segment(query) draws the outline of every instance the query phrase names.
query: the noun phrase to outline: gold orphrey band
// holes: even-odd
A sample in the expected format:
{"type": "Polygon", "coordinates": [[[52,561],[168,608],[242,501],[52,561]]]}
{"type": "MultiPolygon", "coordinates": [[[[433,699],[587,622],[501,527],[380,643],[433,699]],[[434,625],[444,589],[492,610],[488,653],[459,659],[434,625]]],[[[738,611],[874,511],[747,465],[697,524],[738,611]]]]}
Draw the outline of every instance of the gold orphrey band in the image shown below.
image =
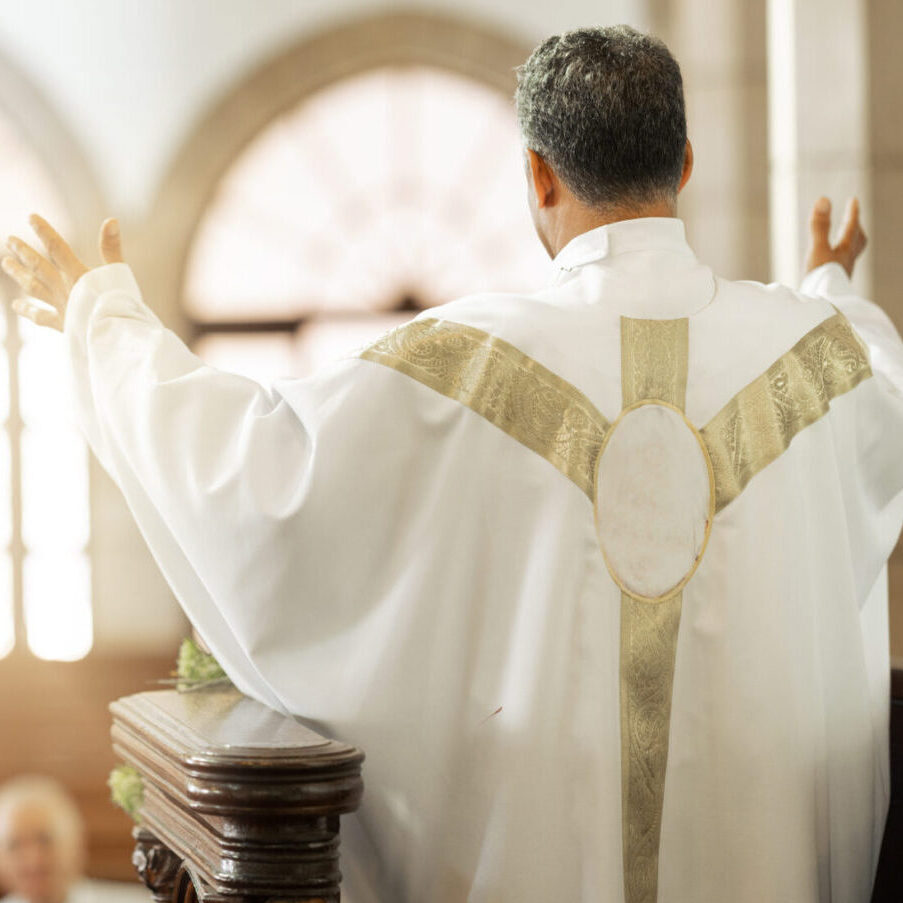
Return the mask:
{"type": "MultiPolygon", "coordinates": [[[[682,592],[661,601],[646,601],[622,591],[621,602],[620,685],[622,801],[622,839],[625,903],[653,903],[657,899],[660,834],[669,740],[671,703],[677,642],[682,606],[682,592]]],[[[625,409],[643,400],[671,405],[684,413],[688,365],[688,319],[646,320],[621,317],[621,360],[622,404],[625,409]]]]}

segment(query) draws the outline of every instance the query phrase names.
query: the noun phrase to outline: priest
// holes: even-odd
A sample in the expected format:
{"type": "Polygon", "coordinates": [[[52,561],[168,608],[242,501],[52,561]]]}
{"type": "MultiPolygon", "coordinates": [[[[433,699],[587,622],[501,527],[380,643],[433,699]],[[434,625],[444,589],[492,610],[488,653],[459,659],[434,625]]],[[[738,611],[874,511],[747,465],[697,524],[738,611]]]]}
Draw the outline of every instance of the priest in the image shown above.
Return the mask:
{"type": "Polygon", "coordinates": [[[197,628],[240,690],[282,711],[305,717],[367,751],[365,803],[344,831],[346,884],[355,903],[655,903],[867,902],[888,802],[886,562],[903,522],[903,342],[881,309],[854,294],[849,277],[865,242],[856,202],[849,205],[839,241],[830,242],[830,203],[817,201],[803,289],[723,280],[693,255],[676,202],[693,169],[679,67],[662,42],[625,27],[582,29],[546,39],[518,71],[517,101],[531,214],[557,273],[533,295],[477,295],[435,308],[311,378],[281,380],[268,387],[205,365],[152,313],[123,259],[115,220],[101,228],[103,265],[88,271],[46,221],[32,218],[44,253],[13,237],[3,266],[31,297],[15,302],[19,314],[64,332],[80,420],[93,451],[119,486],[164,575],[197,628]]]}

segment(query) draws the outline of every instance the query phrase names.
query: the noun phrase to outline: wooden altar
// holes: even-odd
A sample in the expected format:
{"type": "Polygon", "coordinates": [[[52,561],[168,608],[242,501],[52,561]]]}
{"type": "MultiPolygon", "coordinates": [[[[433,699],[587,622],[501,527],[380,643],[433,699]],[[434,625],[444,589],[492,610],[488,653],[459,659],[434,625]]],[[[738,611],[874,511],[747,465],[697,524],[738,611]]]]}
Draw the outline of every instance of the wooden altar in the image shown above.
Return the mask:
{"type": "Polygon", "coordinates": [[[128,696],[111,705],[113,748],[119,759],[138,770],[141,790],[134,814],[136,820],[134,862],[139,875],[159,903],[220,903],[339,903],[339,817],[358,808],[363,788],[361,776],[362,753],[353,747],[321,736],[303,725],[229,689],[181,693],[171,689],[128,696]]]}

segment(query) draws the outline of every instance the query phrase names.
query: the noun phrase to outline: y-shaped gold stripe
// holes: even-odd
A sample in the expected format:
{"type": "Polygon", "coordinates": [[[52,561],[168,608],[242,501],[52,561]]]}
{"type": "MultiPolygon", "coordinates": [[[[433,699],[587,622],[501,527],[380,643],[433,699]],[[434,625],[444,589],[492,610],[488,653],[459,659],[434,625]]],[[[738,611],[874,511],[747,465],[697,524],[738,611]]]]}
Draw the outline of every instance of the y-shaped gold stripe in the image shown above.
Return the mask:
{"type": "MultiPolygon", "coordinates": [[[[448,321],[421,318],[391,333],[360,354],[363,358],[392,367],[471,409],[550,462],[595,502],[594,480],[599,453],[611,425],[579,390],[506,342],[477,329],[448,321]]],[[[682,601],[681,593],[661,601],[641,600],[624,591],[621,602],[621,701],[623,846],[626,903],[654,903],[657,896],[659,848],[675,662],[682,601]]],[[[754,476],[786,450],[795,434],[827,413],[830,401],[871,375],[867,353],[843,316],[838,313],[813,329],[757,379],[742,390],[700,431],[714,469],[717,511],[734,499],[754,476]]],[[[622,401],[625,408],[643,401],[659,401],[684,410],[688,363],[688,319],[660,321],[621,318],[622,401]]]]}
{"type": "Polygon", "coordinates": [[[817,326],[799,340],[794,347],[771,365],[768,370],[735,395],[700,432],[708,448],[716,478],[716,511],[720,511],[738,496],[753,477],[775,460],[787,449],[796,434],[826,414],[832,399],[847,392],[872,375],[866,350],[843,315],[838,313],[817,326]]]}
{"type": "MultiPolygon", "coordinates": [[[[672,690],[683,593],[679,592],[661,601],[643,599],[622,591],[621,608],[620,688],[622,769],[622,839],[625,903],[655,903],[657,897],[660,836],[669,740],[672,690]]],[[[688,369],[689,320],[685,318],[673,320],[646,320],[621,317],[622,404],[626,410],[645,402],[665,404],[684,412],[688,369]]]]}
{"type": "Polygon", "coordinates": [[[610,424],[578,389],[504,340],[463,324],[433,319],[417,319],[391,332],[359,354],[363,358],[395,369],[466,406],[547,460],[593,499],[596,458],[610,424]]]}

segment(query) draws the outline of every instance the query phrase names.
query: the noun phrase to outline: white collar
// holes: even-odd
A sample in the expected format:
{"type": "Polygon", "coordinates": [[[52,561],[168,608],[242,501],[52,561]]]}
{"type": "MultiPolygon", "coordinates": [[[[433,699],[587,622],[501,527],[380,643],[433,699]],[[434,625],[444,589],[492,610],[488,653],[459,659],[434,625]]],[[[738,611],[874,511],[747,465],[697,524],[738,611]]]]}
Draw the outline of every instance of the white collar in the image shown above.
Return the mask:
{"type": "MultiPolygon", "coordinates": [[[[686,240],[684,222],[678,218],[648,217],[613,222],[582,233],[570,241],[555,258],[551,286],[558,286],[591,271],[605,282],[604,295],[610,303],[635,317],[659,319],[691,316],[710,304],[715,297],[717,284],[711,269],[700,264],[686,240]],[[594,263],[601,266],[585,268],[594,263]]],[[[597,284],[592,297],[602,298],[597,284]]]]}
{"type": "Polygon", "coordinates": [[[567,271],[622,253],[653,250],[677,252],[694,258],[695,256],[687,243],[683,221],[673,217],[644,217],[613,222],[590,230],[574,237],[556,256],[553,261],[556,272],[567,271]]]}

